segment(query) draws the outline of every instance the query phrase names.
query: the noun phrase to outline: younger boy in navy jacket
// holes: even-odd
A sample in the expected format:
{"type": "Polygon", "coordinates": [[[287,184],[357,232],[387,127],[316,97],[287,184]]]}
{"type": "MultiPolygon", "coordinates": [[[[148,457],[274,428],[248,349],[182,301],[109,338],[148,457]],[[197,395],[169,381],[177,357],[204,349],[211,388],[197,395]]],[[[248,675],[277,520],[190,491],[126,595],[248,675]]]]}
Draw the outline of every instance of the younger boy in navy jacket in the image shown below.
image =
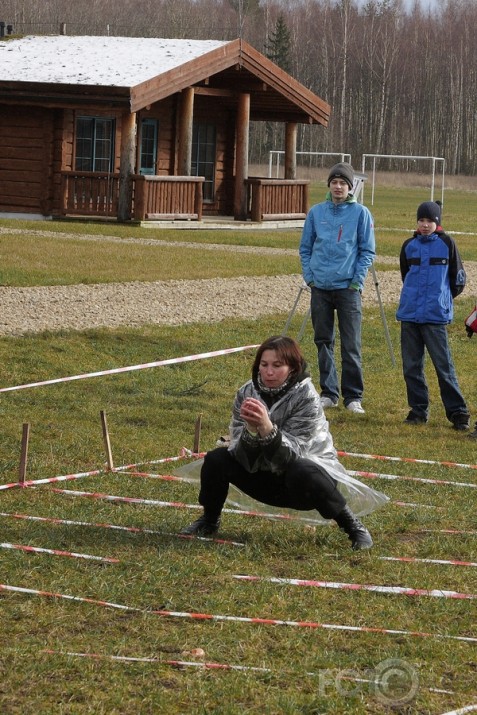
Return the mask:
{"type": "Polygon", "coordinates": [[[417,210],[417,229],[412,237],[404,242],[400,255],[400,267],[403,285],[396,317],[401,323],[401,350],[404,376],[410,410],[405,422],[409,424],[418,424],[427,422],[429,414],[429,394],[424,372],[424,355],[427,348],[437,375],[440,393],[447,417],[456,430],[468,430],[470,425],[470,415],[464,398],[460,390],[449,346],[446,326],[453,320],[453,299],[463,291],[466,281],[466,275],[455,241],[441,229],[441,206],[435,202],[429,201],[420,204],[417,210]]]}

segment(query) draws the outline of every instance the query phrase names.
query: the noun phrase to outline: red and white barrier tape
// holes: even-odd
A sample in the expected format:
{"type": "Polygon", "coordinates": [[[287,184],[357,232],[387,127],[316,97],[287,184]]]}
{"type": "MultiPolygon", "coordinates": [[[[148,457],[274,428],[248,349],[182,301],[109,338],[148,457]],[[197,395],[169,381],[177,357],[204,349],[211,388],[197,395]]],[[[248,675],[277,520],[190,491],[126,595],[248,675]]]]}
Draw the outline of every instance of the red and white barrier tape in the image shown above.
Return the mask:
{"type": "Polygon", "coordinates": [[[442,714],[444,715],[465,715],[468,713],[477,711],[477,704],[466,706],[465,706],[456,710],[450,711],[442,714]]]}
{"type": "Polygon", "coordinates": [[[192,458],[197,459],[201,458],[205,456],[206,452],[195,453],[188,449],[184,447],[182,447],[178,456],[164,458],[155,460],[151,460],[140,462],[133,464],[119,466],[114,469],[115,472],[120,472],[131,469],[134,469],[141,465],[148,465],[179,461],[179,460],[192,458]]]}
{"type": "Polygon", "coordinates": [[[390,503],[396,506],[403,507],[419,508],[434,509],[442,511],[445,507],[440,507],[433,505],[429,505],[417,503],[410,503],[397,500],[398,501],[392,500],[390,503]]]}
{"type": "Polygon", "coordinates": [[[421,529],[421,532],[432,533],[439,533],[453,535],[473,535],[477,536],[477,531],[473,530],[467,530],[445,529],[421,529]]]}
{"type": "MultiPolygon", "coordinates": [[[[95,659],[102,660],[111,660],[120,662],[145,663],[150,663],[167,665],[180,668],[185,667],[193,667],[216,670],[235,670],[248,672],[269,673],[275,672],[270,668],[235,665],[222,663],[190,661],[169,660],[161,659],[156,657],[118,656],[107,654],[88,653],[61,651],[57,651],[50,649],[44,649],[39,652],[49,655],[54,655],[95,659]]],[[[366,678],[347,676],[340,674],[341,679],[346,681],[362,683],[379,684],[379,681],[366,678]]],[[[430,692],[445,694],[454,695],[455,691],[433,688],[425,688],[430,692]]],[[[312,677],[316,677],[320,673],[312,672],[305,672],[304,675],[312,677]]]]}
{"type": "Polygon", "coordinates": [[[467,600],[473,600],[477,599],[477,594],[472,594],[462,593],[437,589],[428,590],[394,586],[385,586],[365,584],[332,582],[290,578],[264,577],[248,575],[233,575],[234,579],[254,582],[258,581],[283,585],[308,586],[312,587],[344,590],[361,591],[367,591],[377,593],[406,595],[407,596],[423,596],[467,600]]]}
{"type": "MultiPolygon", "coordinates": [[[[61,489],[52,488],[51,492],[64,494],[72,496],[78,496],[129,503],[146,504],[155,506],[180,508],[199,509],[204,508],[198,504],[190,504],[179,502],[174,502],[162,501],[151,499],[118,496],[99,493],[61,489]]],[[[226,513],[237,514],[245,516],[262,517],[278,520],[300,521],[303,522],[307,521],[316,525],[316,520],[285,514],[279,514],[228,508],[224,508],[221,512],[226,513]]]]}
{"type": "Polygon", "coordinates": [[[448,565],[470,567],[477,567],[477,563],[473,562],[454,560],[446,560],[425,558],[409,557],[399,557],[383,556],[379,556],[378,559],[381,560],[392,561],[396,561],[410,563],[420,563],[442,565],[448,565]]]}
{"type": "Polygon", "coordinates": [[[0,485],[0,490],[5,490],[18,487],[29,487],[44,484],[65,481],[74,480],[89,476],[95,476],[106,472],[103,470],[92,470],[92,471],[73,474],[59,476],[35,480],[25,480],[25,482],[18,482],[0,485]]]}
{"type": "Polygon", "coordinates": [[[32,589],[4,584],[0,584],[0,590],[39,596],[85,603],[145,614],[205,621],[250,623],[264,625],[283,625],[302,628],[333,630],[396,635],[402,635],[420,637],[431,637],[468,642],[477,643],[477,637],[447,635],[449,634],[436,634],[425,632],[358,626],[352,626],[305,621],[297,621],[255,617],[233,616],[214,614],[160,610],[147,610],[106,601],[32,589]]]}
{"type": "Polygon", "coordinates": [[[133,662],[162,664],[180,668],[185,667],[195,667],[200,669],[213,670],[227,670],[246,671],[264,673],[269,673],[272,671],[267,668],[246,666],[220,663],[210,662],[187,661],[173,660],[165,660],[153,657],[133,657],[123,656],[105,655],[90,653],[67,652],[45,649],[40,652],[47,654],[79,657],[97,659],[105,659],[124,662],[133,662]]]}
{"type": "Polygon", "coordinates": [[[472,469],[477,469],[477,464],[464,464],[447,461],[441,461],[412,458],[367,454],[355,453],[343,451],[337,451],[338,456],[345,456],[362,458],[367,459],[373,459],[385,461],[391,461],[412,463],[434,465],[472,469]]]}
{"type": "Polygon", "coordinates": [[[123,526],[105,523],[94,523],[82,521],[78,521],[49,517],[43,517],[21,514],[17,514],[0,512],[0,517],[10,517],[18,519],[53,523],[58,524],[77,526],[87,526],[91,527],[125,531],[133,533],[147,533],[174,537],[182,539],[195,541],[196,540],[236,546],[241,547],[245,546],[244,542],[239,542],[218,538],[206,537],[165,532],[144,528],[123,526]]]}
{"type": "Polygon", "coordinates": [[[347,470],[347,473],[353,476],[359,476],[372,479],[397,480],[404,480],[432,484],[457,486],[464,487],[477,488],[477,484],[471,483],[465,483],[425,478],[412,477],[408,476],[378,473],[363,471],[357,471],[347,470]]]}
{"type": "Polygon", "coordinates": [[[135,471],[128,471],[120,473],[132,477],[139,477],[167,481],[172,481],[186,483],[196,483],[196,479],[188,479],[183,477],[172,475],[164,475],[155,473],[151,473],[135,471]]]}
{"type": "Polygon", "coordinates": [[[109,563],[120,563],[119,559],[111,557],[102,557],[98,556],[53,549],[29,546],[29,545],[14,544],[5,542],[6,543],[0,543],[0,548],[18,550],[27,552],[42,553],[58,556],[65,556],[73,558],[94,560],[97,561],[109,563]]]}
{"type": "Polygon", "coordinates": [[[249,345],[233,348],[223,349],[221,350],[157,361],[136,365],[94,372],[36,382],[3,388],[0,388],[0,393],[15,391],[30,388],[73,381],[102,376],[123,373],[156,367],[194,361],[233,353],[247,350],[258,347],[258,345],[249,345]]]}
{"type": "MultiPolygon", "coordinates": [[[[58,476],[50,478],[46,478],[37,480],[27,480],[24,482],[17,482],[0,485],[0,490],[5,490],[20,487],[27,487],[50,483],[79,479],[88,476],[95,476],[100,474],[127,473],[127,470],[136,468],[140,464],[160,464],[178,461],[184,459],[193,458],[197,459],[203,457],[206,453],[195,453],[183,447],[180,454],[174,457],[169,457],[151,461],[128,465],[119,466],[110,471],[103,469],[58,476]]],[[[182,477],[183,481],[189,481],[182,477]]]]}

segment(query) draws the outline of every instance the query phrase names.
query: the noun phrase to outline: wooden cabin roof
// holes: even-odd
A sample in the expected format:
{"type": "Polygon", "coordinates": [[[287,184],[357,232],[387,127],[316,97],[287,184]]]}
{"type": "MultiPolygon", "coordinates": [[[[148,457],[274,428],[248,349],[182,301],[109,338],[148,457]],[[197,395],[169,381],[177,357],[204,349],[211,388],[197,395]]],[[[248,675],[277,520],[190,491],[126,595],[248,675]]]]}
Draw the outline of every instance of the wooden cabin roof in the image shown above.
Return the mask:
{"type": "Polygon", "coordinates": [[[329,105],[247,43],[238,39],[229,42],[148,38],[88,37],[34,36],[0,42],[0,102],[11,104],[31,104],[54,107],[77,106],[88,104],[122,107],[134,112],[191,86],[195,88],[195,93],[220,96],[224,104],[235,104],[239,93],[247,91],[251,95],[250,116],[252,120],[310,123],[327,126],[330,112],[329,105]]]}

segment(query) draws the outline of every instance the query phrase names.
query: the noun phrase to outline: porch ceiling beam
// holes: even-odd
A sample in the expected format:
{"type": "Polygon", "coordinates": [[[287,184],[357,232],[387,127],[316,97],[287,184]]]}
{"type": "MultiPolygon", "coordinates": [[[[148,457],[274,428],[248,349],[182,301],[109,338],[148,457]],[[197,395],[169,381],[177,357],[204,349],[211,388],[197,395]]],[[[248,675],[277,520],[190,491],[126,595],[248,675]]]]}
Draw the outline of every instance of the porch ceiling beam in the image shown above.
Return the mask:
{"type": "Polygon", "coordinates": [[[194,93],[198,95],[209,96],[232,97],[237,97],[238,93],[233,90],[200,86],[198,86],[193,87],[194,93]]]}

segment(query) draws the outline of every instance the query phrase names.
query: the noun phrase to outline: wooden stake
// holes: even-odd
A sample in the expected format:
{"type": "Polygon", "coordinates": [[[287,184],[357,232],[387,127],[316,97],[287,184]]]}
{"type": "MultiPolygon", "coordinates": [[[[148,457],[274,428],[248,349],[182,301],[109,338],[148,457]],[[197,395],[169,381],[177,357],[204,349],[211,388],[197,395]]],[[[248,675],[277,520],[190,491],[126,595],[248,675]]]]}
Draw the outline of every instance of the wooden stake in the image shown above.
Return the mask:
{"type": "Polygon", "coordinates": [[[29,434],[30,426],[27,422],[23,424],[22,437],[21,454],[19,470],[19,483],[23,485],[25,481],[27,462],[28,454],[28,450],[29,434]]]}
{"type": "Polygon", "coordinates": [[[193,451],[195,454],[199,453],[200,445],[201,428],[202,416],[201,412],[196,419],[195,428],[194,440],[193,451]]]}
{"type": "Polygon", "coordinates": [[[111,449],[109,434],[108,432],[106,415],[105,411],[101,410],[100,413],[102,425],[103,438],[105,446],[107,458],[107,465],[109,471],[113,471],[114,467],[111,449]]]}

